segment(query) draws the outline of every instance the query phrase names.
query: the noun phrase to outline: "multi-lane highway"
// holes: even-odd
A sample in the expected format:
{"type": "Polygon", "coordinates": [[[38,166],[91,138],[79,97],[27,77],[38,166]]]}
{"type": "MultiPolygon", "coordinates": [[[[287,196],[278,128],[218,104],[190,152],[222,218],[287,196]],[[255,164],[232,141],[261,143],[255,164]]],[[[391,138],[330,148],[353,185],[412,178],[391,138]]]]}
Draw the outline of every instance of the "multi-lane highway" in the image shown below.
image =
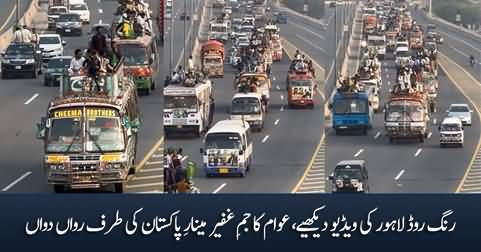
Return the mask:
{"type": "MultiPolygon", "coordinates": [[[[0,157],[2,168],[2,176],[0,176],[0,189],[4,192],[51,192],[52,188],[47,183],[42,169],[43,157],[43,143],[35,138],[35,125],[46,112],[48,102],[59,92],[58,87],[43,87],[43,75],[37,79],[9,79],[0,81],[0,115],[2,123],[0,127],[0,157]]],[[[169,66],[169,44],[165,43],[165,47],[159,47],[159,58],[162,67],[156,77],[157,89],[148,96],[140,97],[140,107],[143,117],[143,126],[140,132],[137,157],[139,171],[130,180],[127,187],[128,192],[161,192],[163,188],[163,174],[162,155],[150,156],[152,162],[148,163],[142,158],[152,150],[162,153],[162,135],[161,116],[163,100],[161,87],[169,66]]],[[[113,17],[113,13],[117,7],[117,1],[109,1],[87,0],[91,13],[91,25],[99,22],[110,23],[113,17]]],[[[65,55],[72,55],[75,48],[87,48],[87,32],[91,29],[88,24],[84,29],[84,37],[65,37],[66,42],[65,55]]],[[[178,16],[183,8],[183,1],[175,1],[173,12],[176,16],[174,26],[174,41],[184,41],[184,22],[179,20],[178,16]]],[[[177,62],[183,47],[183,43],[174,43],[174,61],[177,62]]],[[[153,5],[154,16],[157,16],[158,5],[153,5]]],[[[172,34],[168,33],[166,38],[167,42],[172,34]]],[[[166,26],[170,26],[168,20],[166,26]]]]}
{"type": "MultiPolygon", "coordinates": [[[[249,193],[258,192],[290,192],[300,178],[309,162],[313,152],[319,141],[322,133],[322,117],[320,100],[316,98],[316,104],[313,110],[305,109],[287,109],[287,95],[285,83],[286,76],[290,61],[286,56],[282,61],[274,63],[272,68],[273,80],[269,112],[267,116],[264,129],[258,133],[254,133],[254,146],[253,163],[246,177],[242,178],[234,177],[205,178],[205,174],[201,168],[202,162],[199,150],[202,146],[202,139],[183,136],[166,139],[165,146],[183,147],[185,155],[198,164],[199,168],[194,179],[195,184],[203,193],[226,193],[245,192],[249,193]]],[[[226,109],[230,107],[232,96],[234,95],[233,82],[236,70],[226,64],[224,79],[214,79],[214,93],[216,108],[214,122],[229,118],[226,109]]],[[[281,36],[285,29],[281,25],[281,36]]],[[[309,56],[314,58],[314,54],[309,56]]]]}
{"type": "Polygon", "coordinates": [[[0,34],[10,29],[15,25],[17,17],[17,13],[18,15],[19,13],[18,18],[21,18],[25,12],[28,8],[32,1],[33,0],[19,0],[21,1],[6,1],[2,2],[2,7],[0,10],[0,34]],[[18,5],[17,6],[17,2],[20,4],[18,5]]]}

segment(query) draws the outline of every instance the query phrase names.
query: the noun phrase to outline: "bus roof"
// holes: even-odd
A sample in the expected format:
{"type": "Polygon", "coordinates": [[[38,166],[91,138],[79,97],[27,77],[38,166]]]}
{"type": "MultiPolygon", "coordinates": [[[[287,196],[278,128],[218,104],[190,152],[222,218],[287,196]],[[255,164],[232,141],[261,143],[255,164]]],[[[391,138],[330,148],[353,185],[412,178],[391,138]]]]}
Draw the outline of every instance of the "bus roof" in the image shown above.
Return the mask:
{"type": "Polygon", "coordinates": [[[219,133],[242,133],[248,130],[249,129],[249,125],[246,121],[238,120],[223,120],[218,122],[208,131],[207,136],[208,134],[219,133]]]}

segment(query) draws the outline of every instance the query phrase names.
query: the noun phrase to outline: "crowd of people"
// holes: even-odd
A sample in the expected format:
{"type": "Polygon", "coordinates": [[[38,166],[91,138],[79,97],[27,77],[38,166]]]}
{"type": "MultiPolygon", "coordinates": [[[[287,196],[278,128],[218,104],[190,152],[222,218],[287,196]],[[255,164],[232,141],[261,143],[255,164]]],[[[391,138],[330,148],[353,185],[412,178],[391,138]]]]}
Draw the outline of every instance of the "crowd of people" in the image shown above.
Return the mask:
{"type": "Polygon", "coordinates": [[[291,63],[289,70],[298,72],[307,71],[311,72],[312,76],[315,78],[315,70],[313,66],[313,62],[312,59],[308,59],[304,54],[301,54],[299,50],[296,50],[296,52],[294,56],[294,60],[291,63]]]}
{"type": "Polygon", "coordinates": [[[129,39],[133,39],[140,36],[152,34],[152,24],[151,15],[148,2],[147,4],[144,0],[118,0],[119,6],[115,14],[118,18],[117,26],[115,27],[116,35],[122,38],[129,39]]]}
{"type": "Polygon", "coordinates": [[[164,187],[164,191],[170,193],[198,193],[198,189],[194,186],[193,182],[193,178],[196,168],[197,168],[195,163],[191,161],[186,162],[185,166],[183,163],[184,157],[182,148],[168,148],[164,153],[164,176],[165,180],[164,187]]]}

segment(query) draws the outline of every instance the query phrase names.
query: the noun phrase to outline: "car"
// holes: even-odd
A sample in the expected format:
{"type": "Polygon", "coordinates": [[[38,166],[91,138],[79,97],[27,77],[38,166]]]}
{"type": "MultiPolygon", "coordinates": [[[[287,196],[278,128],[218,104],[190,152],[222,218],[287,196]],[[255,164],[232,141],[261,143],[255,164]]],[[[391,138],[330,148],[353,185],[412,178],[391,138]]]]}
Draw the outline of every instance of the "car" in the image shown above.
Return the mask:
{"type": "Polygon", "coordinates": [[[448,113],[448,117],[457,117],[462,121],[463,125],[468,125],[468,126],[472,124],[472,117],[471,115],[473,111],[469,106],[468,104],[451,104],[446,112],[448,113]]]}
{"type": "Polygon", "coordinates": [[[170,8],[166,8],[165,11],[164,19],[171,19],[172,17],[172,9],[170,8]]]}
{"type": "Polygon", "coordinates": [[[170,8],[173,6],[173,0],[168,0],[166,1],[166,5],[169,9],[170,8]]]}
{"type": "Polygon", "coordinates": [[[333,173],[329,177],[329,179],[332,183],[332,192],[369,192],[368,175],[367,166],[365,160],[343,160],[336,164],[333,173]]]}
{"type": "Polygon", "coordinates": [[[182,12],[179,16],[180,20],[190,20],[190,17],[186,12],[182,12]]]}
{"type": "Polygon", "coordinates": [[[13,75],[21,76],[30,75],[31,78],[36,79],[39,73],[41,75],[41,52],[35,43],[11,43],[6,49],[5,53],[2,53],[2,62],[1,67],[2,71],[1,75],[2,79],[6,79],[13,75]]]}
{"type": "Polygon", "coordinates": [[[225,7],[224,8],[224,13],[227,13],[225,14],[231,15],[232,13],[232,7],[231,6],[227,6],[225,7]]]}
{"type": "Polygon", "coordinates": [[[328,5],[328,6],[332,8],[337,6],[337,5],[336,1],[330,1],[328,5]]]}
{"type": "Polygon", "coordinates": [[[72,56],[58,56],[60,57],[55,57],[50,59],[50,60],[47,64],[44,70],[44,86],[59,86],[61,81],[61,79],[65,72],[68,71],[69,66],[72,59],[72,56]]]}
{"type": "Polygon", "coordinates": [[[39,34],[38,46],[42,53],[42,61],[43,63],[47,63],[51,58],[59,56],[62,56],[64,52],[64,45],[66,45],[66,42],[61,39],[60,35],[56,34],[39,34]]]}
{"type": "Polygon", "coordinates": [[[82,27],[82,23],[79,14],[74,14],[70,13],[68,14],[63,14],[58,18],[56,26],[56,32],[61,35],[72,35],[76,34],[76,35],[80,36],[83,34],[82,27]]]}
{"type": "Polygon", "coordinates": [[[440,146],[441,148],[446,146],[450,144],[457,145],[462,148],[464,141],[464,130],[462,122],[458,117],[447,117],[442,121],[438,128],[440,136],[440,146]]]}
{"type": "Polygon", "coordinates": [[[281,24],[287,24],[287,15],[286,15],[283,13],[278,13],[278,15],[276,15],[276,23],[281,24]]]}
{"type": "Polygon", "coordinates": [[[54,6],[48,8],[48,14],[47,12],[48,18],[48,27],[46,27],[50,30],[54,30],[56,27],[56,23],[60,15],[69,13],[67,7],[63,6],[54,6]]]}
{"type": "Polygon", "coordinates": [[[80,20],[84,23],[89,24],[90,22],[90,12],[88,6],[85,2],[79,2],[71,4],[70,2],[69,13],[74,14],[79,14],[80,18],[80,20]]]}

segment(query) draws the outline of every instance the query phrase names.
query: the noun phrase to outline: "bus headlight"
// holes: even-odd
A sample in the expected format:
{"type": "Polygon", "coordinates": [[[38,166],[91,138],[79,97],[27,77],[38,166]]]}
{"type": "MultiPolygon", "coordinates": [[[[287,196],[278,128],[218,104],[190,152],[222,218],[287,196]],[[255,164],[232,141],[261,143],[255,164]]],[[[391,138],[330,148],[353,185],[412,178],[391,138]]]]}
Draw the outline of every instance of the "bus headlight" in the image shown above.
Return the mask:
{"type": "Polygon", "coordinates": [[[127,158],[125,154],[104,154],[106,155],[101,155],[100,160],[102,162],[112,163],[125,162],[127,161],[127,158]]]}

